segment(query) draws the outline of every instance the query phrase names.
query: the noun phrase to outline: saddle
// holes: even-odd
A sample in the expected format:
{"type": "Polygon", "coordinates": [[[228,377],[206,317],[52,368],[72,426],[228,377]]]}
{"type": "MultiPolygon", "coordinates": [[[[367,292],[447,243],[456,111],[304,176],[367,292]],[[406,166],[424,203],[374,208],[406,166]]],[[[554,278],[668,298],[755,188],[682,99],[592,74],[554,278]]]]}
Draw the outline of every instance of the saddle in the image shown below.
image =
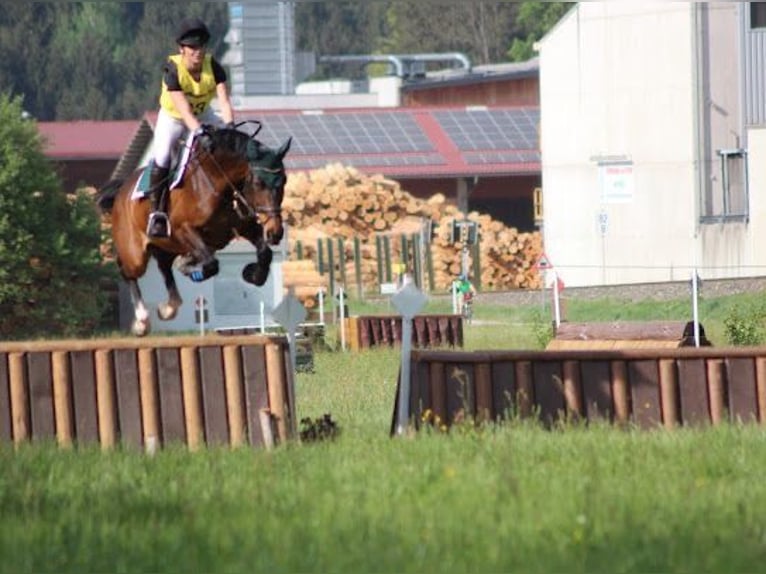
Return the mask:
{"type": "MultiPolygon", "coordinates": [[[[182,145],[177,145],[174,149],[171,159],[169,175],[171,182],[168,189],[171,190],[179,185],[183,177],[184,172],[189,159],[192,146],[182,145]]],[[[147,196],[151,186],[150,177],[154,161],[152,158],[144,168],[136,183],[131,195],[131,199],[136,200],[140,200],[147,196]]]]}

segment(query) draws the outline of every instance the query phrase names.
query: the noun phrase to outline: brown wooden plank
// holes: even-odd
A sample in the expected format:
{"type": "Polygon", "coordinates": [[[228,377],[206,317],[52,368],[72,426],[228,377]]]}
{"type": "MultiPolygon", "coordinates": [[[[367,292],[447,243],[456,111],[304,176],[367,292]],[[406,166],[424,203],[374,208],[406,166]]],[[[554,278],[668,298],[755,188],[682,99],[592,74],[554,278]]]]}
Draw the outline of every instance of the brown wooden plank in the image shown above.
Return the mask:
{"type": "MultiPolygon", "coordinates": [[[[264,345],[243,345],[241,350],[243,374],[243,380],[248,441],[253,446],[264,446],[264,437],[260,421],[260,411],[268,408],[268,395],[265,350],[264,345]]],[[[360,326],[368,323],[360,321],[360,326]]]]}
{"type": "Polygon", "coordinates": [[[657,361],[649,360],[640,360],[628,362],[628,377],[633,408],[633,421],[642,428],[652,428],[662,423],[661,413],[660,396],[659,371],[657,361]]]}
{"type": "Polygon", "coordinates": [[[728,358],[727,363],[728,397],[729,401],[729,416],[731,421],[747,423],[753,423],[758,421],[758,410],[755,367],[754,358],[728,358]]]}
{"type": "Polygon", "coordinates": [[[492,361],[492,416],[494,420],[506,418],[510,418],[516,415],[518,411],[516,397],[517,392],[515,370],[515,364],[510,361],[492,361]]]}
{"type": "Polygon", "coordinates": [[[448,420],[446,379],[446,365],[441,362],[431,362],[429,375],[432,401],[431,408],[434,414],[442,424],[447,424],[448,420]]]}
{"type": "Polygon", "coordinates": [[[139,375],[137,361],[137,349],[116,349],[114,353],[114,367],[119,433],[121,441],[126,445],[142,447],[143,442],[143,433],[141,413],[139,375]]]}
{"type": "Polygon", "coordinates": [[[371,341],[372,337],[371,332],[371,324],[369,318],[365,317],[359,317],[356,319],[359,336],[359,343],[361,348],[365,349],[370,347],[372,343],[371,341]]]}
{"type": "Polygon", "coordinates": [[[449,336],[448,326],[449,324],[447,318],[444,316],[434,316],[432,320],[435,328],[435,337],[432,343],[434,346],[445,347],[451,344],[449,336]]]}
{"type": "Polygon", "coordinates": [[[608,361],[592,361],[586,360],[580,362],[581,385],[583,396],[583,405],[587,419],[593,421],[601,419],[608,421],[612,419],[614,412],[614,407],[611,386],[610,366],[608,361]]]}
{"type": "Polygon", "coordinates": [[[445,369],[446,381],[447,420],[450,425],[468,419],[475,411],[475,379],[474,364],[448,364],[445,369]]]}
{"type": "Polygon", "coordinates": [[[532,362],[525,360],[515,362],[517,388],[516,399],[518,407],[518,412],[521,417],[528,417],[532,415],[535,403],[535,392],[532,362]]]}
{"type": "Polygon", "coordinates": [[[427,329],[424,317],[420,316],[415,316],[413,319],[413,347],[424,348],[428,346],[428,340],[427,329]]]}
{"type": "Polygon", "coordinates": [[[565,402],[562,367],[561,363],[557,361],[534,361],[533,366],[533,375],[535,399],[535,405],[539,410],[539,415],[544,425],[549,425],[560,418],[565,409],[565,402]]]}
{"type": "Polygon", "coordinates": [[[209,445],[220,444],[225,444],[229,442],[228,420],[226,408],[225,385],[223,367],[222,349],[218,347],[200,347],[199,352],[202,404],[206,439],[209,445]]]}
{"type": "Polygon", "coordinates": [[[643,341],[647,340],[670,341],[680,341],[684,339],[685,321],[615,321],[613,322],[588,322],[584,323],[570,322],[562,322],[556,330],[556,339],[573,340],[632,340],[643,341]]]}
{"type": "Polygon", "coordinates": [[[433,347],[440,346],[440,340],[438,324],[438,317],[428,316],[425,319],[427,330],[427,334],[428,338],[427,345],[429,347],[433,347]]]}
{"type": "Polygon", "coordinates": [[[380,319],[374,317],[369,319],[370,324],[371,340],[371,346],[377,347],[382,345],[382,331],[380,321],[380,319]]]}
{"type": "Polygon", "coordinates": [[[410,382],[411,386],[411,399],[410,410],[412,418],[414,419],[416,428],[419,428],[423,420],[423,414],[427,409],[431,408],[431,385],[428,377],[429,371],[429,363],[425,361],[413,360],[410,364],[410,368],[411,378],[410,382]]]}
{"type": "Polygon", "coordinates": [[[582,386],[579,361],[564,361],[563,366],[563,385],[565,400],[567,417],[571,420],[580,420],[585,417],[585,412],[582,391],[582,386]]]}
{"type": "Polygon", "coordinates": [[[678,377],[681,423],[689,426],[709,424],[710,420],[708,397],[706,368],[704,359],[679,359],[677,363],[678,367],[678,377]]]}
{"type": "Polygon", "coordinates": [[[658,363],[659,367],[660,381],[661,411],[662,420],[665,428],[671,429],[677,426],[680,422],[680,417],[678,383],[677,366],[675,360],[671,359],[659,359],[658,363]]]}
{"type": "Polygon", "coordinates": [[[10,383],[8,371],[8,354],[0,351],[0,441],[5,442],[10,442],[12,438],[11,400],[10,399],[10,383]]]}
{"type": "Polygon", "coordinates": [[[78,443],[97,443],[99,439],[95,362],[93,351],[75,351],[70,354],[70,361],[74,418],[75,437],[78,443]]]}
{"type": "Polygon", "coordinates": [[[463,347],[464,343],[463,322],[462,316],[453,316],[451,319],[451,323],[453,330],[454,334],[455,346],[463,347]]]}
{"type": "Polygon", "coordinates": [[[492,420],[492,390],[491,367],[491,362],[488,361],[484,363],[478,363],[475,367],[475,380],[474,384],[475,392],[475,408],[473,413],[477,421],[486,422],[492,420]]]}
{"type": "Polygon", "coordinates": [[[762,424],[766,423],[766,357],[760,356],[755,356],[756,370],[756,379],[757,397],[759,417],[759,422],[762,424]]]}
{"type": "Polygon", "coordinates": [[[727,411],[726,380],[726,366],[724,358],[713,358],[706,362],[707,372],[708,392],[710,408],[710,416],[711,422],[715,425],[720,424],[726,420],[727,411]]]}
{"type": "Polygon", "coordinates": [[[180,443],[186,443],[187,439],[184,412],[180,358],[178,349],[157,349],[156,353],[161,433],[163,444],[180,443]]]}
{"type": "Polygon", "coordinates": [[[401,344],[402,340],[402,331],[403,327],[401,318],[395,318],[393,321],[393,336],[395,344],[401,344]]]}
{"type": "Polygon", "coordinates": [[[31,422],[31,434],[33,439],[44,440],[55,438],[55,422],[51,365],[51,352],[30,352],[26,358],[28,376],[31,422]]]}

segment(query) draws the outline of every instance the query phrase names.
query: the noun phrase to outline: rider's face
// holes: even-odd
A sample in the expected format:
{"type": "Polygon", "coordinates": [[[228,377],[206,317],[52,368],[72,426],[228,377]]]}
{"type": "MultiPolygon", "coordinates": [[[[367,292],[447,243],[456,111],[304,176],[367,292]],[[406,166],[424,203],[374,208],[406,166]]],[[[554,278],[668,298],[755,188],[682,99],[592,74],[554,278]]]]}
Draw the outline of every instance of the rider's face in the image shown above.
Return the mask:
{"type": "Polygon", "coordinates": [[[201,66],[206,52],[206,46],[202,45],[197,47],[189,46],[181,46],[181,51],[184,62],[188,69],[195,70],[201,66]]]}

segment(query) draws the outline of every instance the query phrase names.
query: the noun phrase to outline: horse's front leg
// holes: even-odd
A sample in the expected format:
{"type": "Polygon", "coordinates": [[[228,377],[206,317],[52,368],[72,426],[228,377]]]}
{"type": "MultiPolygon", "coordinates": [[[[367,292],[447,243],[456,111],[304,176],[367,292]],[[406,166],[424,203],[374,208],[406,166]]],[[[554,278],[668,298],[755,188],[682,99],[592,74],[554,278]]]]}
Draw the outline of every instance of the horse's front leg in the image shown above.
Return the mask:
{"type": "Polygon", "coordinates": [[[175,255],[164,251],[156,250],[154,255],[158,263],[158,268],[163,278],[166,289],[168,294],[168,298],[166,302],[158,304],[157,311],[159,318],[166,321],[175,318],[178,310],[183,302],[173,274],[172,268],[175,255]]]}
{"type": "Polygon", "coordinates": [[[131,332],[136,336],[145,336],[150,331],[150,322],[148,309],[144,303],[139,285],[136,279],[126,279],[132,303],[134,308],[134,319],[131,328],[131,332]]]}
{"type": "Polygon", "coordinates": [[[270,267],[273,257],[273,252],[264,239],[261,226],[256,224],[243,229],[239,230],[241,235],[252,243],[256,249],[257,261],[246,265],[243,269],[242,276],[245,281],[260,287],[264,284],[268,278],[270,267]]]}
{"type": "Polygon", "coordinates": [[[175,264],[176,269],[196,282],[200,282],[216,275],[219,271],[219,263],[213,252],[207,245],[197,232],[188,228],[182,228],[177,233],[178,238],[187,248],[187,253],[178,257],[175,264]]]}

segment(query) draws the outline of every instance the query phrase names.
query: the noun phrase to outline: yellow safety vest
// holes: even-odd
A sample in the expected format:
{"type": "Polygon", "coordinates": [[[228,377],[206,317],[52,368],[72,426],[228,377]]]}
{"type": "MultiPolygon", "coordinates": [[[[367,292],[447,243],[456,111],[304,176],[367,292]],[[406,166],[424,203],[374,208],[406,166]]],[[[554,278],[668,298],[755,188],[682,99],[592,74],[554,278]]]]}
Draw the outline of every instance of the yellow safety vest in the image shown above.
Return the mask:
{"type": "MultiPolygon", "coordinates": [[[[198,116],[204,112],[216,94],[216,84],[212,64],[212,58],[210,54],[205,55],[199,81],[195,80],[183,64],[181,54],[169,56],[169,60],[175,63],[178,71],[179,82],[185,96],[189,102],[194,115],[198,116]]],[[[180,119],[181,115],[174,106],[167,87],[163,78],[162,85],[162,91],[160,97],[160,107],[174,117],[180,119]]]]}

